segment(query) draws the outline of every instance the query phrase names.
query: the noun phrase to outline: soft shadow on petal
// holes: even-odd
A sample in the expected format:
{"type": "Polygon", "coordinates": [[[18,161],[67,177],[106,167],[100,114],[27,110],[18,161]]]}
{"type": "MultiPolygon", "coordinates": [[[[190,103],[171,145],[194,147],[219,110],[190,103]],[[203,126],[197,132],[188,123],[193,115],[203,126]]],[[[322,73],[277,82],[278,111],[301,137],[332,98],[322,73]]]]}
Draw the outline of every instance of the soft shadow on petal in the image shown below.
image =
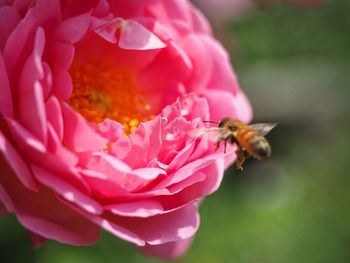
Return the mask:
{"type": "Polygon", "coordinates": [[[35,247],[39,247],[45,244],[48,240],[45,238],[33,232],[28,230],[27,233],[33,246],[35,247]]]}
{"type": "Polygon", "coordinates": [[[139,250],[144,254],[149,256],[163,258],[161,259],[168,260],[173,260],[181,256],[188,250],[192,243],[193,239],[194,238],[189,238],[187,239],[171,242],[166,243],[158,245],[151,245],[147,244],[143,247],[139,247],[139,250]]]}

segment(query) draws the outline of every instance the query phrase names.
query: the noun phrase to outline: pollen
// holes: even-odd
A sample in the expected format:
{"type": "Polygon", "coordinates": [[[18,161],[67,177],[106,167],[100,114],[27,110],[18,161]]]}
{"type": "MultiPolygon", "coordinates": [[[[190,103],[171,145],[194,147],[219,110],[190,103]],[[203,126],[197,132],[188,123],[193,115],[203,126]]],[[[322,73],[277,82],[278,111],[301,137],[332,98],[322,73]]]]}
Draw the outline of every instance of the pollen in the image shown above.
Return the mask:
{"type": "Polygon", "coordinates": [[[126,135],[132,133],[140,123],[155,118],[151,113],[151,105],[146,102],[144,93],[139,89],[134,80],[134,76],[131,71],[118,69],[112,62],[98,61],[89,61],[83,64],[73,64],[70,70],[73,82],[73,92],[68,102],[74,110],[78,112],[82,115],[90,122],[101,123],[107,118],[117,121],[124,126],[124,131],[126,135]]]}

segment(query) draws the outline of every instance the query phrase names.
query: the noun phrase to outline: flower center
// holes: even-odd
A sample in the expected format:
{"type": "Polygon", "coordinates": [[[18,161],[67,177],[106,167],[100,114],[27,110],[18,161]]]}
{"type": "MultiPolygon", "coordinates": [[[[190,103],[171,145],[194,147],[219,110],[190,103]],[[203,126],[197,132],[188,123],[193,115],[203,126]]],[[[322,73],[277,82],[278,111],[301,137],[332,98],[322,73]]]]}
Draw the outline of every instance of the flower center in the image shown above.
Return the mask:
{"type": "Polygon", "coordinates": [[[127,135],[133,132],[137,127],[140,122],[149,120],[154,117],[151,113],[151,107],[144,99],[142,93],[135,84],[133,74],[127,70],[120,70],[111,62],[93,60],[81,65],[73,64],[70,69],[74,87],[72,94],[68,102],[74,110],[78,112],[86,118],[89,122],[101,123],[107,118],[117,121],[124,126],[124,130],[127,135]]]}

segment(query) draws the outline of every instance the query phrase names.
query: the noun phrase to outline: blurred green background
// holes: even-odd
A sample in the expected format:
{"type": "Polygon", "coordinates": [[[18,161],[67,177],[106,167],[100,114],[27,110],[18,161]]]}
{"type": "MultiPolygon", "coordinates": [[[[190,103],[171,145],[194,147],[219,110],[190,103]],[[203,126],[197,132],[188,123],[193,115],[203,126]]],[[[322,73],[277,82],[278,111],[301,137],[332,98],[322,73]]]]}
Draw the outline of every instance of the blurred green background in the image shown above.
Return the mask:
{"type": "MultiPolygon", "coordinates": [[[[304,9],[290,6],[275,5],[252,10],[240,19],[228,24],[221,24],[216,32],[229,50],[242,87],[248,95],[254,108],[254,121],[280,123],[268,136],[273,148],[273,157],[265,161],[249,160],[242,173],[232,169],[227,172],[222,185],[218,192],[207,198],[200,207],[201,225],[190,251],[177,262],[199,262],[272,263],[276,262],[295,263],[350,262],[350,177],[349,173],[350,125],[349,121],[350,47],[350,0],[333,0],[322,6],[304,9]]],[[[0,257],[2,262],[72,263],[119,262],[161,262],[139,254],[133,246],[114,237],[104,232],[99,242],[89,247],[72,247],[52,242],[39,249],[32,248],[25,232],[17,222],[14,215],[0,218],[0,257]]]]}

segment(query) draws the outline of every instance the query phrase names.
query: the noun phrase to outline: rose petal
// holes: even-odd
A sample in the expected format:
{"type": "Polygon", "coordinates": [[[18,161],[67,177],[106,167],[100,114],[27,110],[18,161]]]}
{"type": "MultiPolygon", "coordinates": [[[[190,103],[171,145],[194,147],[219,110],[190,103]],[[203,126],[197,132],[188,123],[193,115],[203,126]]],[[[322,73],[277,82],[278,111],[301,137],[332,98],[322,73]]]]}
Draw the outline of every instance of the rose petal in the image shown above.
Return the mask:
{"type": "Polygon", "coordinates": [[[0,26],[1,24],[0,31],[0,50],[3,50],[6,40],[11,33],[15,27],[20,21],[20,16],[15,8],[11,6],[7,6],[0,8],[0,26]]]}
{"type": "Polygon", "coordinates": [[[101,206],[94,200],[87,196],[71,185],[66,181],[60,178],[54,174],[35,165],[31,166],[33,172],[35,176],[41,183],[50,188],[60,195],[65,199],[71,202],[90,213],[95,214],[101,214],[103,210],[101,206]]]}
{"type": "Polygon", "coordinates": [[[131,231],[149,244],[156,245],[168,242],[186,239],[192,237],[199,227],[199,217],[197,211],[196,205],[192,204],[166,214],[152,216],[147,218],[113,217],[108,217],[108,219],[114,223],[131,231]]]}
{"type": "Polygon", "coordinates": [[[15,149],[9,142],[2,133],[0,130],[0,151],[6,160],[13,170],[18,179],[19,179],[24,186],[33,191],[38,191],[38,186],[30,171],[25,163],[21,157],[15,149]]]}
{"type": "Polygon", "coordinates": [[[0,52],[0,95],[1,93],[0,100],[0,114],[1,114],[5,117],[13,117],[13,111],[12,96],[7,73],[4,63],[2,54],[0,52]]]}
{"type": "Polygon", "coordinates": [[[91,151],[97,151],[106,148],[107,140],[96,133],[87,123],[85,119],[77,113],[72,110],[66,103],[61,104],[62,108],[64,127],[64,139],[63,144],[69,148],[76,152],[91,151]]]}
{"type": "Polygon", "coordinates": [[[129,203],[125,203],[110,205],[103,207],[107,210],[111,211],[113,214],[121,216],[132,217],[140,217],[144,218],[159,214],[163,212],[164,212],[164,210],[162,206],[159,202],[150,200],[141,200],[143,201],[138,201],[129,203]]]}
{"type": "Polygon", "coordinates": [[[158,257],[165,260],[173,260],[181,256],[188,250],[192,243],[193,239],[194,238],[190,238],[181,240],[178,241],[170,242],[158,245],[151,245],[147,244],[143,247],[139,247],[139,250],[146,255],[156,257],[158,257]]]}
{"type": "Polygon", "coordinates": [[[76,245],[86,245],[95,242],[99,236],[99,230],[97,226],[89,221],[85,217],[58,201],[54,194],[46,189],[42,189],[36,193],[28,190],[22,186],[6,163],[5,164],[0,157],[0,165],[2,173],[0,177],[0,194],[1,202],[4,202],[1,192],[1,185],[6,189],[6,193],[12,202],[14,211],[19,221],[23,225],[29,230],[45,238],[56,240],[60,242],[76,245]]]}
{"type": "Polygon", "coordinates": [[[159,38],[139,23],[132,20],[128,20],[123,23],[118,44],[120,48],[131,50],[145,50],[158,49],[166,47],[166,44],[162,42],[159,38]]]}
{"type": "Polygon", "coordinates": [[[65,20],[61,23],[59,25],[56,30],[55,34],[56,38],[62,41],[62,42],[75,43],[79,41],[87,31],[88,29],[90,20],[91,12],[87,12],[89,13],[82,14],[65,20]]]}

